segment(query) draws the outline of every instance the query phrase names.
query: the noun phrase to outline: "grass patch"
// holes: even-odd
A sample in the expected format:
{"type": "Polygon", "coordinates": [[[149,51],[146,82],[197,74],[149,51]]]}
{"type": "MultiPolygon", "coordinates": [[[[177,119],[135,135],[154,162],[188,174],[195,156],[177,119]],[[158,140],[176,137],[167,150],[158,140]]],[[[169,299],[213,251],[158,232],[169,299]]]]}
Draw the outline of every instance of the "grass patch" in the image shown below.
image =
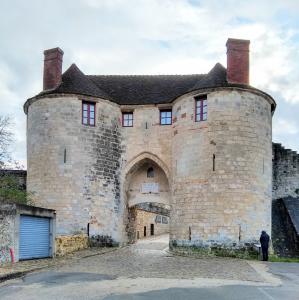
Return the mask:
{"type": "Polygon", "coordinates": [[[295,258],[291,257],[280,257],[276,255],[270,255],[269,257],[269,261],[272,262],[286,262],[295,263],[299,263],[299,257],[295,258]]]}
{"type": "Polygon", "coordinates": [[[171,248],[171,251],[179,255],[190,256],[199,258],[216,257],[226,257],[244,259],[256,260],[259,258],[258,257],[257,253],[248,249],[233,249],[217,247],[206,248],[191,246],[192,247],[184,246],[177,246],[171,248]]]}

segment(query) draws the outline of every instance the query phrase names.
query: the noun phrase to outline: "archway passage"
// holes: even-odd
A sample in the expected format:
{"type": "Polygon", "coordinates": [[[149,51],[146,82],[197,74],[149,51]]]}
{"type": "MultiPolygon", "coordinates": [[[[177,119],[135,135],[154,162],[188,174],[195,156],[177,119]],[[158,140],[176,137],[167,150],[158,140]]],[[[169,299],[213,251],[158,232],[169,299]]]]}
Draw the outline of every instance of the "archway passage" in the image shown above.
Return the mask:
{"type": "Polygon", "coordinates": [[[128,237],[130,244],[137,240],[155,236],[165,234],[169,234],[169,215],[170,211],[169,207],[159,203],[140,203],[142,204],[137,204],[129,208],[128,216],[129,220],[128,225],[128,237]]]}
{"type": "Polygon", "coordinates": [[[128,241],[131,243],[137,240],[167,233],[169,233],[170,194],[170,189],[168,180],[166,175],[162,168],[155,162],[147,158],[139,161],[132,167],[126,178],[126,194],[128,206],[128,216],[127,227],[128,241]]]}

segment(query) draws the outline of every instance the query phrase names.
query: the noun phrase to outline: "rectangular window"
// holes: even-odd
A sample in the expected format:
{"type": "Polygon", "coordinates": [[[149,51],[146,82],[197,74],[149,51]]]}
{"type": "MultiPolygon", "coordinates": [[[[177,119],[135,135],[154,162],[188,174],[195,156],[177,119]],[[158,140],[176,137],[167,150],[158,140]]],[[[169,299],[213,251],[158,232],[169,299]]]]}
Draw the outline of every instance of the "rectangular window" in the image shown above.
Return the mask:
{"type": "Polygon", "coordinates": [[[172,110],[168,110],[170,109],[166,110],[160,110],[160,125],[171,125],[172,123],[172,110]]]}
{"type": "Polygon", "coordinates": [[[133,112],[123,112],[122,115],[122,126],[125,127],[133,127],[133,112]]]}
{"type": "Polygon", "coordinates": [[[167,217],[163,216],[162,219],[162,223],[164,224],[168,224],[168,220],[167,217]]]}
{"type": "Polygon", "coordinates": [[[82,102],[82,124],[90,126],[95,126],[95,108],[96,104],[91,102],[82,102]]]}
{"type": "Polygon", "coordinates": [[[207,98],[205,95],[204,97],[196,98],[195,99],[195,120],[196,122],[201,121],[206,121],[207,119],[207,98]]]}

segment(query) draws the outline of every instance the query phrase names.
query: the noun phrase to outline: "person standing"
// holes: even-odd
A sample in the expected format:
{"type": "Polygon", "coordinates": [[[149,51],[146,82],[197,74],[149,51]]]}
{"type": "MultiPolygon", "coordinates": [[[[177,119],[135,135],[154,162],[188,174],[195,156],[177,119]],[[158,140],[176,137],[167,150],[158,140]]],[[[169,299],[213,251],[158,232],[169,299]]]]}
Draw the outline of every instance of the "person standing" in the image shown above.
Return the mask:
{"type": "Polygon", "coordinates": [[[263,261],[268,261],[268,251],[270,238],[268,234],[267,235],[266,231],[262,231],[260,238],[261,247],[262,249],[263,261]]]}

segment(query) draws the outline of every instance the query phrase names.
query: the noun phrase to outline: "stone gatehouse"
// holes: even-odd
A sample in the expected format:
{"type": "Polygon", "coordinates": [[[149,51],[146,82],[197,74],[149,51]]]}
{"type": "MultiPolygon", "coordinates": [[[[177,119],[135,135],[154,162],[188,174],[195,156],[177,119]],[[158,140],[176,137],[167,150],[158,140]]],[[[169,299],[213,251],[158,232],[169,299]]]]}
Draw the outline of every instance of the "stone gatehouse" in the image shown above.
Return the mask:
{"type": "Polygon", "coordinates": [[[143,203],[155,203],[157,207],[168,209],[169,219],[170,245],[181,245],[242,247],[256,242],[262,229],[271,232],[272,167],[272,117],[276,104],[271,96],[249,85],[249,40],[227,39],[227,68],[218,63],[207,74],[130,76],[108,75],[85,75],[74,63],[62,74],[63,50],[56,48],[44,51],[44,86],[42,92],[26,101],[24,108],[27,118],[27,133],[28,165],[27,184],[28,190],[34,192],[37,205],[57,210],[56,233],[61,238],[80,233],[111,238],[116,243],[123,244],[137,238],[137,230],[131,221],[133,208],[143,203]]]}

